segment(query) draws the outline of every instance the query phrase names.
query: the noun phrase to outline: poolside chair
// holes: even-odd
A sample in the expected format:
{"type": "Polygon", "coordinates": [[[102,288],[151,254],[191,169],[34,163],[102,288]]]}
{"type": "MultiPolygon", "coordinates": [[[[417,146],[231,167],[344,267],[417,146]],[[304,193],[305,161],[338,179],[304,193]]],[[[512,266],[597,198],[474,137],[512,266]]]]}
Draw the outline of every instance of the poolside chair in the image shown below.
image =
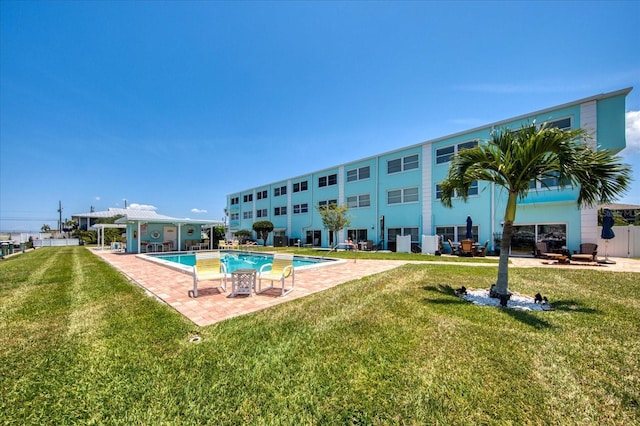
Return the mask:
{"type": "Polygon", "coordinates": [[[198,285],[200,281],[219,280],[222,288],[226,293],[227,287],[227,274],[225,264],[221,262],[220,253],[218,252],[212,252],[214,253],[200,254],[196,254],[196,264],[193,268],[193,290],[189,290],[188,295],[191,297],[198,298],[198,285]]]}
{"type": "Polygon", "coordinates": [[[580,252],[571,256],[571,260],[583,261],[590,262],[597,262],[597,253],[598,245],[593,243],[581,243],[580,246],[580,252]]]}
{"type": "Polygon", "coordinates": [[[260,269],[258,275],[258,291],[255,293],[260,293],[273,288],[274,282],[280,280],[282,292],[280,296],[284,296],[293,290],[295,279],[293,263],[293,255],[287,254],[274,254],[273,263],[264,265],[260,269]],[[285,279],[291,276],[291,286],[289,289],[285,289],[285,279]],[[261,283],[263,279],[266,280],[271,281],[271,285],[263,289],[261,283]]]}

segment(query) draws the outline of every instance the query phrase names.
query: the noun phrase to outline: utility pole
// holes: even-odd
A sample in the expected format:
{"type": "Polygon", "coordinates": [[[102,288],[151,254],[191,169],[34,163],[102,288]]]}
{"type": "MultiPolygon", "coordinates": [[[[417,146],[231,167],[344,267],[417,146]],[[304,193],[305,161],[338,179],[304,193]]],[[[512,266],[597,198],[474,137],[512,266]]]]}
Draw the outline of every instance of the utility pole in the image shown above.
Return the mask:
{"type": "Polygon", "coordinates": [[[61,203],[61,201],[59,201],[59,205],[58,214],[59,212],[58,232],[62,232],[62,213],[63,209],[61,203]]]}

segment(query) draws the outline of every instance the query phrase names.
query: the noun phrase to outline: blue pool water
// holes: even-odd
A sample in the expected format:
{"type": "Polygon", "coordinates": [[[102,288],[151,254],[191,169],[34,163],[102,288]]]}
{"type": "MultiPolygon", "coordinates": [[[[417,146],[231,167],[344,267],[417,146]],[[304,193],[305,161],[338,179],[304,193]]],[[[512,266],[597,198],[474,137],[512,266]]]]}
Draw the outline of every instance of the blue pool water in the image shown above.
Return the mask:
{"type": "MultiPolygon", "coordinates": [[[[228,274],[238,269],[254,269],[259,270],[261,266],[272,263],[273,256],[268,254],[246,253],[228,253],[222,252],[222,261],[226,264],[228,274]]],[[[162,260],[187,266],[191,266],[195,265],[195,253],[185,253],[181,254],[154,255],[153,257],[162,260]]],[[[309,266],[332,261],[332,259],[324,259],[308,257],[294,256],[293,266],[298,267],[309,266]]]]}

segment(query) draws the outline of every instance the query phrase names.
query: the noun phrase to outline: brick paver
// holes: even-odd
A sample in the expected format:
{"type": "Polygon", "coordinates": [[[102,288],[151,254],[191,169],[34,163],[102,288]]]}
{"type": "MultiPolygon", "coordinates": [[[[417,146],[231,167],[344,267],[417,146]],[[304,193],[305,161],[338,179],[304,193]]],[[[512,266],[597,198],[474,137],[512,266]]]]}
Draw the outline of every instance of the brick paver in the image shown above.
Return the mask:
{"type": "Polygon", "coordinates": [[[246,296],[229,297],[231,292],[230,276],[228,280],[227,293],[218,287],[219,281],[204,282],[198,291],[198,298],[189,297],[187,292],[193,288],[193,276],[140,258],[133,254],[114,253],[108,250],[93,250],[94,253],[116,268],[148,292],[171,306],[199,326],[206,326],[233,317],[250,313],[322,291],[342,283],[392,269],[407,263],[403,261],[351,260],[336,262],[330,265],[308,269],[296,270],[295,277],[295,290],[283,297],[276,288],[250,297],[246,296]]]}

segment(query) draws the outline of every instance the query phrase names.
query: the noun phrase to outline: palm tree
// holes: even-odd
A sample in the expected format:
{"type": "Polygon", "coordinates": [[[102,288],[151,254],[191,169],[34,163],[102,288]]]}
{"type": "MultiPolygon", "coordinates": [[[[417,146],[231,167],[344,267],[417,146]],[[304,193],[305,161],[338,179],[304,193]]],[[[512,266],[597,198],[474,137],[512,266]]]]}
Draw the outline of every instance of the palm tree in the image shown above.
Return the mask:
{"type": "Polygon", "coordinates": [[[630,167],[619,162],[620,158],[607,150],[597,151],[584,142],[588,136],[583,129],[563,130],[543,125],[539,127],[533,123],[522,126],[517,132],[506,128],[493,131],[490,140],[473,148],[460,150],[452,159],[448,176],[441,184],[442,192],[441,201],[447,207],[452,207],[452,201],[456,196],[466,201],[470,187],[474,181],[487,181],[503,187],[509,193],[505,211],[497,281],[494,290],[499,296],[508,296],[508,259],[511,246],[512,228],[516,216],[517,200],[526,198],[533,180],[546,187],[549,179],[557,180],[559,188],[574,186],[579,188],[577,203],[582,206],[592,206],[598,203],[610,203],[626,191],[630,181],[630,167]]]}

